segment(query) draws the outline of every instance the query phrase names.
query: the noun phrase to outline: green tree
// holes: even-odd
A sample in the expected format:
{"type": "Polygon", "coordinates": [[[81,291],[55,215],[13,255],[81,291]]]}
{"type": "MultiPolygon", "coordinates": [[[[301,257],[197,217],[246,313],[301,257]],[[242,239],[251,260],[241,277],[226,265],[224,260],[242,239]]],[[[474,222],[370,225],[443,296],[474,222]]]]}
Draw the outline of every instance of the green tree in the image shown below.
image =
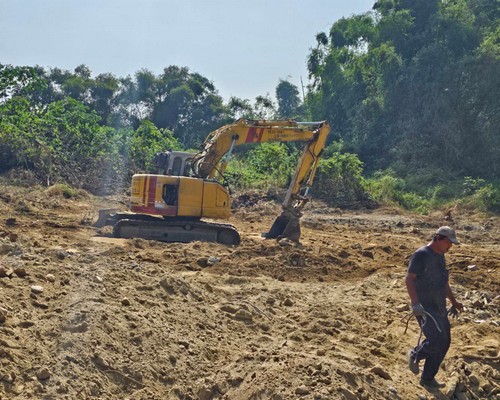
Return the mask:
{"type": "Polygon", "coordinates": [[[115,113],[118,101],[117,99],[117,95],[120,88],[120,81],[112,74],[107,73],[96,76],[90,87],[91,99],[91,106],[100,117],[103,124],[108,124],[114,122],[113,113],[115,113]]]}
{"type": "Polygon", "coordinates": [[[265,96],[261,95],[256,97],[253,108],[253,113],[256,119],[268,119],[268,120],[272,119],[277,118],[277,114],[276,107],[273,101],[270,97],[269,92],[265,96]]]}
{"type": "Polygon", "coordinates": [[[280,80],[276,88],[276,96],[278,104],[278,108],[277,113],[278,118],[288,118],[292,119],[300,117],[302,113],[301,103],[298,87],[286,80],[280,79],[280,80]]]}
{"type": "Polygon", "coordinates": [[[290,148],[284,143],[269,142],[258,145],[252,145],[244,151],[240,148],[240,152],[229,164],[225,177],[231,187],[241,189],[258,188],[265,189],[285,186],[294,172],[298,161],[298,152],[290,148]]]}
{"type": "Polygon", "coordinates": [[[363,168],[363,164],[356,155],[334,151],[331,155],[320,160],[313,191],[315,197],[319,198],[333,206],[351,206],[359,202],[368,200],[368,196],[364,189],[363,184],[364,181],[362,176],[363,168]]]}
{"type": "Polygon", "coordinates": [[[0,171],[8,170],[13,167],[20,166],[27,168],[33,167],[35,160],[40,158],[43,151],[43,137],[39,131],[39,117],[33,113],[28,101],[20,97],[16,97],[0,105],[0,171]]]}
{"type": "Polygon", "coordinates": [[[214,86],[208,79],[197,73],[190,73],[187,67],[169,66],[158,76],[147,70],[142,70],[136,73],[135,80],[125,82],[125,94],[120,96],[121,109],[126,111],[127,118],[132,121],[134,128],[138,127],[143,119],[149,119],[156,127],[171,130],[186,148],[198,145],[213,130],[228,119],[228,109],[223,103],[214,86]]]}
{"type": "Polygon", "coordinates": [[[243,99],[232,96],[228,102],[228,110],[230,115],[236,120],[241,118],[252,119],[254,115],[254,110],[251,103],[249,99],[243,99]]]}
{"type": "Polygon", "coordinates": [[[0,104],[3,103],[13,97],[19,96],[22,97],[35,90],[39,90],[44,87],[46,83],[43,78],[43,70],[38,67],[20,66],[4,65],[0,63],[0,104]]]}
{"type": "Polygon", "coordinates": [[[180,149],[180,145],[176,138],[173,137],[172,133],[166,129],[159,129],[150,121],[144,119],[138,129],[134,131],[130,139],[130,151],[131,169],[133,173],[151,171],[153,157],[156,153],[166,150],[176,150],[180,149]]]}
{"type": "Polygon", "coordinates": [[[323,33],[316,36],[317,45],[309,54],[308,67],[312,83],[307,96],[307,104],[313,119],[330,119],[333,129],[329,139],[344,139],[346,150],[360,155],[368,173],[391,168],[416,189],[469,175],[492,179],[499,175],[498,159],[499,143],[498,126],[500,111],[500,101],[495,94],[500,90],[499,79],[500,74],[498,16],[499,10],[495,1],[463,0],[440,1],[436,0],[378,0],[374,6],[374,12],[342,19],[333,24],[329,36],[323,33]]]}

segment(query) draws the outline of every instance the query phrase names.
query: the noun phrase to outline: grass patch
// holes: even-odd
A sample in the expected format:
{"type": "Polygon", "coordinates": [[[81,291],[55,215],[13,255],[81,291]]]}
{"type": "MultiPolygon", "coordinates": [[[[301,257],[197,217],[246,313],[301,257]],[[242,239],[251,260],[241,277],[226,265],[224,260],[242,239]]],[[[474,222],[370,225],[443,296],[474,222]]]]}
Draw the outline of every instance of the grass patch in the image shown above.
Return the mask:
{"type": "Polygon", "coordinates": [[[81,198],[81,193],[80,191],[69,186],[65,184],[61,184],[59,183],[49,187],[46,191],[47,194],[51,197],[63,197],[67,199],[81,198]]]}

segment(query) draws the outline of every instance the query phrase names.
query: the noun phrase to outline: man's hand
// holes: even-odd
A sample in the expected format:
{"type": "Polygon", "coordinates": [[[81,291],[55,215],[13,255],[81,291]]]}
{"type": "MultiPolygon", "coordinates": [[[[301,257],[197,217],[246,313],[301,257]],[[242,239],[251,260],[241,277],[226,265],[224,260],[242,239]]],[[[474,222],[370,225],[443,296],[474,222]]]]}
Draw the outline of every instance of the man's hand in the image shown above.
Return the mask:
{"type": "Polygon", "coordinates": [[[455,301],[456,302],[452,303],[452,306],[460,312],[464,311],[463,310],[463,304],[459,302],[455,301]]]}
{"type": "Polygon", "coordinates": [[[425,311],[423,307],[420,303],[415,303],[417,304],[412,305],[412,311],[413,315],[417,317],[419,316],[423,316],[425,315],[425,311]]]}
{"type": "Polygon", "coordinates": [[[463,310],[463,306],[462,304],[458,302],[454,302],[450,308],[448,310],[448,315],[453,318],[458,318],[459,312],[459,311],[462,312],[463,310]]]}
{"type": "Polygon", "coordinates": [[[453,318],[458,318],[459,313],[456,307],[452,305],[448,310],[447,312],[450,317],[453,318]]]}

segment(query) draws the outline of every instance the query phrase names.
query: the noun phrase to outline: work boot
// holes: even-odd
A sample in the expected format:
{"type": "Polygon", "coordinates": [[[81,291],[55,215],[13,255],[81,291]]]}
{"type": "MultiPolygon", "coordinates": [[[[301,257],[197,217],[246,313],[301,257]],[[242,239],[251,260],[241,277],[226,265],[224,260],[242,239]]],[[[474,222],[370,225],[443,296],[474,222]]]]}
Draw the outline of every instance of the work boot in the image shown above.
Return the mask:
{"type": "Polygon", "coordinates": [[[413,350],[409,350],[407,356],[408,354],[408,366],[411,372],[416,375],[419,373],[419,363],[417,360],[413,350]]]}
{"type": "Polygon", "coordinates": [[[439,382],[434,378],[431,380],[420,379],[420,385],[425,387],[432,388],[441,388],[445,387],[445,384],[439,382]]]}

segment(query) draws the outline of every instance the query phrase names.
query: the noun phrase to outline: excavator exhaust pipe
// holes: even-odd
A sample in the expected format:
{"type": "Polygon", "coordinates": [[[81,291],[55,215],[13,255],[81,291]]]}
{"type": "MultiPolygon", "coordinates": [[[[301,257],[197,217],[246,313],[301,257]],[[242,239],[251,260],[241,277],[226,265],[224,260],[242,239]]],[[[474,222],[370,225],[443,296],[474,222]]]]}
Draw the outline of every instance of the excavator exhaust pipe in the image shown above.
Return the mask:
{"type": "Polygon", "coordinates": [[[281,215],[277,217],[270,229],[269,232],[262,234],[267,239],[278,239],[286,238],[294,242],[299,243],[301,233],[300,226],[300,217],[294,215],[287,211],[283,211],[281,215]]]}

